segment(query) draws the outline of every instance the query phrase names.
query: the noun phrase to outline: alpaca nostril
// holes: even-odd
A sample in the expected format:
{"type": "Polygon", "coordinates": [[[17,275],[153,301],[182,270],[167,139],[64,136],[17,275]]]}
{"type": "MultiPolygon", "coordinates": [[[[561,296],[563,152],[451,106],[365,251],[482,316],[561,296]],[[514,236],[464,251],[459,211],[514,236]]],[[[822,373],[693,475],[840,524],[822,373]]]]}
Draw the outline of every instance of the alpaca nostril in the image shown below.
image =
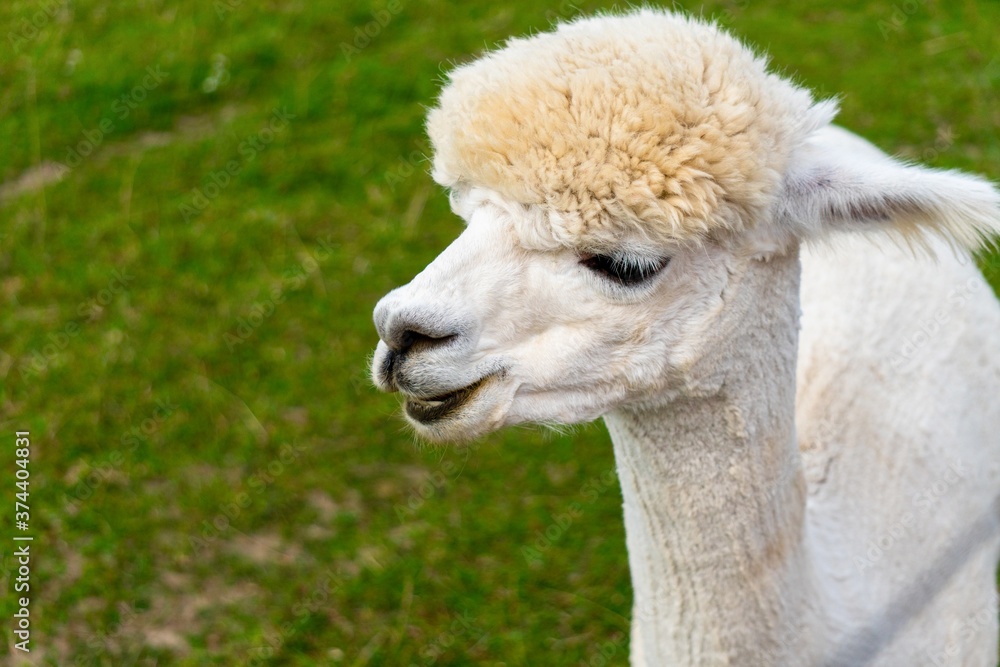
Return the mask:
{"type": "Polygon", "coordinates": [[[401,352],[410,348],[417,339],[418,337],[422,337],[424,335],[409,329],[403,331],[399,339],[401,352]]]}
{"type": "Polygon", "coordinates": [[[402,332],[399,340],[400,346],[399,351],[400,355],[416,345],[424,347],[436,346],[447,342],[454,338],[457,334],[448,334],[441,336],[434,336],[426,334],[411,329],[407,329],[402,332]]]}
{"type": "Polygon", "coordinates": [[[433,305],[418,302],[409,304],[402,303],[405,292],[395,290],[380,301],[375,310],[373,319],[380,337],[389,349],[398,355],[402,355],[409,351],[423,351],[437,348],[459,339],[466,339],[475,332],[474,322],[458,307],[439,304],[433,305]]]}

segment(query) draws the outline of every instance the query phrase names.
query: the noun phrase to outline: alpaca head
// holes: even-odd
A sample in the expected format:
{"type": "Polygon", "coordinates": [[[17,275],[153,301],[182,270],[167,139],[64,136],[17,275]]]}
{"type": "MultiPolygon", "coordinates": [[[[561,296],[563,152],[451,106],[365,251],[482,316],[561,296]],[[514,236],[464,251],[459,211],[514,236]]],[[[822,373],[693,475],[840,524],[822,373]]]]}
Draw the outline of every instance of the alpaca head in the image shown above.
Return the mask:
{"type": "Polygon", "coordinates": [[[879,230],[916,243],[934,231],[969,247],[997,228],[998,196],[989,184],[974,177],[899,164],[850,134],[829,126],[836,107],[828,102],[815,103],[808,92],[767,71],[765,61],[715,27],[686,17],[647,10],[622,17],[598,17],[560,26],[555,32],[510,41],[504,48],[454,71],[427,123],[434,149],[433,178],[450,189],[453,210],[467,222],[463,234],[411,282],[384,297],[374,312],[380,341],[373,363],[373,377],[381,390],[403,392],[408,421],[430,440],[460,440],[520,422],[571,423],[589,420],[622,405],[663,403],[684,392],[707,391],[704,361],[739,353],[734,342],[759,307],[796,309],[797,273],[788,271],[799,241],[839,230],[879,230]]]}

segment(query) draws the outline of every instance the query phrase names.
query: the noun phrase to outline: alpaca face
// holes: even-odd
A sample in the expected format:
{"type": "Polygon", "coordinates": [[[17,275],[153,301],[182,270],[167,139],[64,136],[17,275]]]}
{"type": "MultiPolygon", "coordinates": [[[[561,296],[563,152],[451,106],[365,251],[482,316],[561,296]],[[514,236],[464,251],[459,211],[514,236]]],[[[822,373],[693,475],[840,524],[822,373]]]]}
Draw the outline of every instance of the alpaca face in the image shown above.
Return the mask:
{"type": "Polygon", "coordinates": [[[420,435],[435,441],[468,439],[503,426],[525,422],[570,424],[590,420],[626,402],[650,401],[669,393],[683,380],[685,369],[705,352],[696,341],[715,339],[697,332],[725,326],[724,290],[745,270],[746,262],[717,244],[653,249],[627,240],[599,255],[546,244],[516,218],[518,207],[502,207],[487,198],[466,212],[468,226],[462,235],[409,284],[390,293],[376,307],[374,319],[381,339],[373,363],[373,378],[380,389],[403,393],[407,419],[420,435]]]}
{"type": "Polygon", "coordinates": [[[591,419],[625,404],[659,405],[682,391],[705,392],[727,375],[726,360],[768,342],[760,335],[747,346],[735,342],[751,325],[747,317],[795,317],[798,243],[834,230],[883,230],[916,245],[928,231],[972,248],[997,229],[1000,198],[990,184],[976,178],[899,164],[859,138],[830,126],[837,107],[767,70],[766,61],[713,25],[665,12],[646,10],[620,17],[602,16],[561,25],[553,32],[512,40],[496,52],[452,71],[426,126],[433,149],[433,178],[454,193],[453,206],[469,225],[462,235],[408,285],[391,292],[377,306],[374,319],[381,339],[372,365],[378,387],[404,394],[407,418],[420,434],[432,440],[468,439],[505,425],[528,421],[570,423],[591,419]]]}
{"type": "Polygon", "coordinates": [[[878,230],[920,245],[923,234],[936,233],[973,249],[985,235],[999,231],[1000,194],[976,177],[900,164],[844,130],[828,127],[818,131],[793,153],[774,201],[760,218],[741,220],[740,231],[688,241],[653,240],[635,225],[598,249],[568,243],[549,213],[510,200],[482,186],[454,190],[452,205],[468,224],[461,236],[409,284],[390,293],[376,307],[374,320],[381,339],[373,361],[373,377],[379,389],[403,393],[407,419],[422,436],[434,441],[470,439],[503,426],[525,422],[568,424],[591,420],[619,406],[655,407],[685,392],[703,392],[725,375],[727,365],[747,350],[735,341],[747,333],[751,318],[794,316],[797,305],[797,249],[799,242],[839,231],[878,230]]]}

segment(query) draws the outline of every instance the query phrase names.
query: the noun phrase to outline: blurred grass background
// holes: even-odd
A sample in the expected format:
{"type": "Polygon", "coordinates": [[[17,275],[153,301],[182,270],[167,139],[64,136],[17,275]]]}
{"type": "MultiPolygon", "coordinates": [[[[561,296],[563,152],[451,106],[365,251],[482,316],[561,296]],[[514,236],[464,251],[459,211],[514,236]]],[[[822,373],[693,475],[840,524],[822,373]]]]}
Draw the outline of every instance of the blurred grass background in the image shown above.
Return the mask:
{"type": "MultiPolygon", "coordinates": [[[[2,661],[36,665],[626,665],[631,596],[611,447],[600,423],[562,435],[521,428],[495,434],[468,449],[420,449],[403,426],[396,400],[371,388],[365,364],[377,340],[369,315],[378,298],[416,273],[461,230],[441,191],[427,176],[422,118],[438,91],[442,72],[506,38],[613,5],[594,1],[551,3],[521,0],[461,6],[433,0],[309,2],[77,1],[7,2],[0,6],[0,413],[3,525],[2,661]],[[31,431],[32,653],[13,651],[13,431],[31,431]]],[[[1000,178],[1000,4],[993,2],[722,1],[680,4],[717,20],[772,54],[775,66],[826,96],[843,95],[840,123],[898,155],[1000,178]]],[[[1000,255],[980,259],[995,288],[1000,286],[1000,255]]]]}

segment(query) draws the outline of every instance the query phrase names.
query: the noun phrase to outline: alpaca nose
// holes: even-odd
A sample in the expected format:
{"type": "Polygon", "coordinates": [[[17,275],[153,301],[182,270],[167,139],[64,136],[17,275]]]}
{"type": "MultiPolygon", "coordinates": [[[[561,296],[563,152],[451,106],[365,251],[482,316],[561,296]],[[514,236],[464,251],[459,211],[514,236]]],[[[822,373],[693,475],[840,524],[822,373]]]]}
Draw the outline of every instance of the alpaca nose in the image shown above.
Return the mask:
{"type": "Polygon", "coordinates": [[[443,345],[467,334],[471,328],[463,318],[445,312],[440,308],[429,305],[401,304],[389,294],[376,305],[373,319],[379,336],[393,353],[401,355],[413,348],[430,349],[443,345]]]}

